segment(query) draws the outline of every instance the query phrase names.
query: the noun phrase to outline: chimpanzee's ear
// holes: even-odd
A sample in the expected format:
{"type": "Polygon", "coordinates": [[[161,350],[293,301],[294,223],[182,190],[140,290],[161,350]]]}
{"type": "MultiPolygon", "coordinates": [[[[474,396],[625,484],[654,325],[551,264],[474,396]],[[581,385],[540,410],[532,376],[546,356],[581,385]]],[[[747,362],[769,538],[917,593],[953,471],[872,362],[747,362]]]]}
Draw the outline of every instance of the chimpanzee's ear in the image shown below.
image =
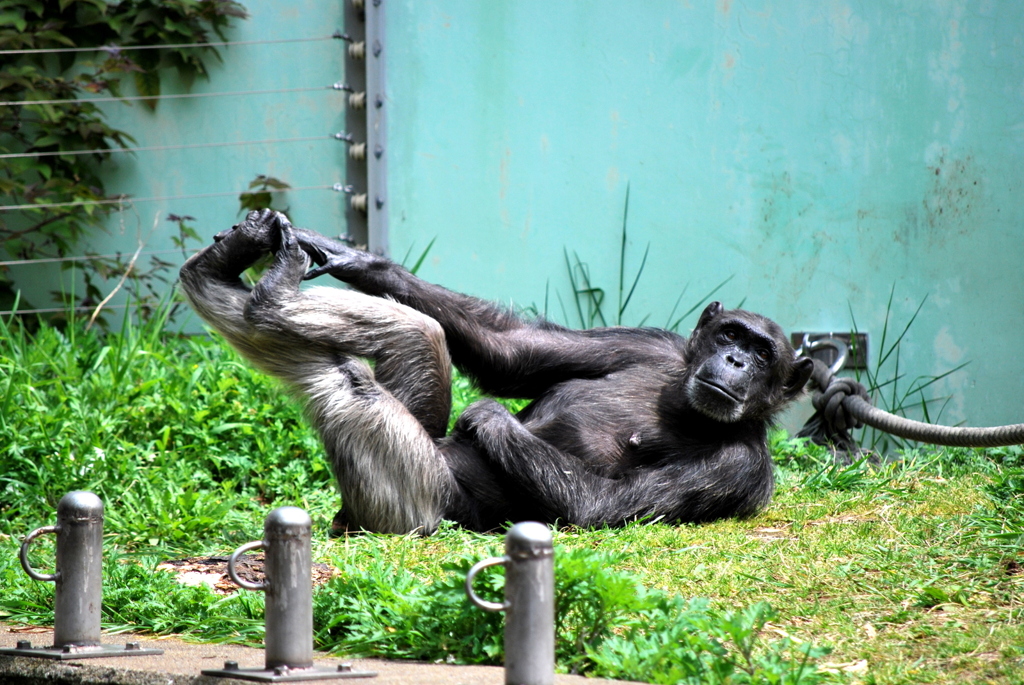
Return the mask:
{"type": "Polygon", "coordinates": [[[784,388],[785,396],[790,399],[798,396],[805,386],[810,377],[814,367],[813,361],[808,358],[802,358],[795,361],[789,377],[785,380],[784,388]]]}
{"type": "Polygon", "coordinates": [[[695,328],[694,329],[694,333],[700,329],[709,322],[719,315],[724,309],[723,305],[718,301],[714,301],[707,306],[701,315],[695,328]]]}

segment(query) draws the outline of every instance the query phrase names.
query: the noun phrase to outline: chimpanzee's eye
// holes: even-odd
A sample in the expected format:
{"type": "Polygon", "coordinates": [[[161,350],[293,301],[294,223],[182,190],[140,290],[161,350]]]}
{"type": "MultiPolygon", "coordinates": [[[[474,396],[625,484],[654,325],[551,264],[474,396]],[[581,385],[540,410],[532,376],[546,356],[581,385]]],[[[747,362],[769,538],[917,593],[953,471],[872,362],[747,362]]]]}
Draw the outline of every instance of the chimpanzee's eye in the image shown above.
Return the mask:
{"type": "Polygon", "coordinates": [[[771,354],[768,349],[764,348],[757,348],[754,353],[759,361],[764,362],[768,362],[771,358],[771,354]]]}

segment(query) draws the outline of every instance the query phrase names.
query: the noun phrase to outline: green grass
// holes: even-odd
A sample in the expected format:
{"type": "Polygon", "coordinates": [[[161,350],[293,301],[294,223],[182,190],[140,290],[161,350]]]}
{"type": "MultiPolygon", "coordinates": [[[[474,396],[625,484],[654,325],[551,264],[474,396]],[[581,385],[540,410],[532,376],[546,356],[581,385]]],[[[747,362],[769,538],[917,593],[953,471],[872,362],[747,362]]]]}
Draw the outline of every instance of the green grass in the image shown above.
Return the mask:
{"type": "MultiPolygon", "coordinates": [[[[470,563],[500,551],[501,536],[472,534],[447,525],[434,537],[366,535],[327,541],[326,528],[339,502],[321,450],[298,405],[216,340],[169,335],[158,320],[114,334],[44,327],[31,337],[9,323],[0,328],[0,615],[9,621],[52,623],[52,584],[29,581],[17,563],[17,542],[29,529],[53,523],[55,502],[70,489],[91,489],[106,501],[104,625],[108,629],[182,634],[194,639],[259,643],[263,634],[261,594],[246,591],[225,598],[177,584],[170,574],[152,570],[162,559],[224,552],[261,535],[263,517],[273,507],[288,504],[304,507],[314,519],[314,556],[339,568],[339,576],[315,593],[317,646],[353,654],[500,664],[502,616],[470,608],[461,591],[462,575],[470,563]]],[[[1024,451],[1019,449],[915,451],[892,463],[836,466],[822,449],[775,434],[772,442],[780,481],[773,504],[756,518],[697,526],[635,524],[617,530],[558,530],[559,668],[594,675],[665,682],[1022,683],[1024,670],[1024,451]]],[[[33,545],[33,564],[44,571],[52,565],[52,537],[46,536],[33,545]]],[[[480,578],[481,592],[499,596],[503,576],[496,570],[480,578]]],[[[477,395],[462,378],[454,390],[456,411],[477,395]]]]}

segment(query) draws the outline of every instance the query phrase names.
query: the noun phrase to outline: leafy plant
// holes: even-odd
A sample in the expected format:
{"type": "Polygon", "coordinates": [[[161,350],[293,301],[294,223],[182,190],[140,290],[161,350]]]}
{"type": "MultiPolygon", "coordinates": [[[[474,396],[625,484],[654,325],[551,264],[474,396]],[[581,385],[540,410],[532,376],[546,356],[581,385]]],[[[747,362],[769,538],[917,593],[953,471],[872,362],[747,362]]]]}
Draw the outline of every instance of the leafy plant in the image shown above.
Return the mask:
{"type": "MultiPolygon", "coordinates": [[[[0,7],[0,50],[11,51],[0,56],[0,194],[7,199],[0,208],[0,243],[9,256],[22,259],[67,256],[85,234],[103,228],[109,214],[118,208],[117,198],[106,195],[101,169],[113,148],[125,148],[134,141],[130,133],[108,126],[102,109],[91,100],[96,96],[122,97],[122,80],[130,74],[141,96],[160,94],[160,69],[172,67],[187,86],[198,76],[208,78],[207,60],[220,57],[214,47],[189,47],[210,41],[211,32],[222,39],[231,19],[247,17],[244,7],[233,0],[126,0],[112,4],[102,0],[6,0],[0,7]]],[[[118,260],[98,257],[88,263],[89,268],[104,270],[104,275],[121,274],[133,268],[118,260]]],[[[0,271],[0,289],[12,290],[10,276],[0,271]]],[[[145,105],[153,109],[158,101],[147,98],[145,105]]]]}
{"type": "MultiPolygon", "coordinates": [[[[650,243],[646,246],[639,265],[627,288],[626,259],[628,236],[629,186],[627,186],[619,245],[618,289],[614,315],[605,315],[606,301],[605,290],[598,286],[591,274],[589,265],[574,250],[571,259],[568,249],[564,249],[564,259],[572,293],[572,306],[575,310],[577,325],[582,328],[591,328],[597,326],[624,325],[626,312],[635,293],[646,264],[650,249],[650,243]]],[[[682,290],[667,318],[665,326],[666,330],[677,331],[685,319],[704,304],[734,277],[730,276],[719,283],[687,310],[677,317],[676,313],[688,288],[688,283],[682,290]]],[[[556,292],[565,325],[572,325],[572,320],[560,295],[556,292]]],[[[542,311],[532,306],[531,313],[548,317],[547,294],[542,311]]],[[[650,317],[648,313],[635,325],[644,326],[650,317]]]]}
{"type": "Polygon", "coordinates": [[[301,416],[301,407],[286,396],[277,384],[240,361],[225,345],[207,339],[179,337],[163,329],[170,308],[166,304],[157,315],[139,324],[127,315],[118,334],[85,329],[85,321],[72,315],[61,329],[44,324],[33,334],[16,318],[0,319],[0,531],[53,506],[64,493],[73,489],[91,489],[105,499],[132,503],[132,516],[119,520],[115,536],[133,544],[150,541],[176,548],[207,535],[233,540],[230,511],[245,511],[277,501],[306,502],[319,497],[333,498],[330,474],[315,436],[301,416]]]}
{"type": "Polygon", "coordinates": [[[1012,446],[987,450],[994,463],[993,468],[989,469],[989,479],[983,489],[990,497],[990,504],[973,513],[972,522],[986,541],[994,548],[992,556],[1006,564],[1008,569],[1018,569],[1024,572],[1024,560],[1017,560],[1024,545],[1024,446],[1012,446]]]}
{"type": "MultiPolygon", "coordinates": [[[[317,641],[325,648],[358,655],[465,663],[500,663],[502,651],[501,614],[480,611],[468,603],[462,584],[471,562],[464,559],[448,566],[442,578],[426,583],[401,568],[381,560],[375,560],[357,573],[348,573],[334,579],[316,593],[314,601],[314,617],[317,641]]],[[[486,574],[483,587],[500,596],[501,575],[486,574]]]]}
{"type": "MultiPolygon", "coordinates": [[[[130,555],[118,548],[106,544],[104,551],[102,621],[104,630],[110,633],[144,630],[156,634],[190,634],[211,640],[259,643],[264,639],[264,622],[263,599],[256,593],[239,592],[225,597],[215,595],[205,586],[188,586],[180,584],[172,573],[155,569],[161,558],[148,555],[130,555]]],[[[5,589],[1,607],[8,620],[39,625],[53,623],[54,587],[53,583],[27,582],[17,562],[17,552],[0,559],[0,582],[5,589]]]]}
{"type": "Polygon", "coordinates": [[[276,201],[283,195],[283,191],[292,188],[289,184],[274,177],[260,174],[248,184],[249,192],[244,192],[239,195],[240,207],[239,214],[250,211],[268,208],[275,209],[284,213],[289,211],[287,207],[280,207],[276,201]]]}
{"type": "MultiPolygon", "coordinates": [[[[659,683],[814,683],[823,681],[813,662],[829,652],[788,638],[765,645],[762,634],[767,623],[778,616],[765,602],[734,612],[713,612],[707,600],[686,600],[643,587],[636,578],[613,567],[622,557],[592,550],[559,548],[556,552],[555,583],[556,623],[556,661],[560,670],[599,676],[659,683]]],[[[503,652],[501,615],[480,610],[467,603],[462,583],[472,558],[447,567],[448,577],[425,584],[397,567],[373,562],[368,572],[336,578],[316,594],[317,642],[347,653],[463,663],[501,663],[503,652]]],[[[479,591],[500,598],[503,584],[499,571],[478,578],[479,591]]]]}
{"type": "MultiPolygon", "coordinates": [[[[873,367],[860,372],[856,372],[856,379],[865,383],[874,402],[884,410],[904,417],[910,409],[920,410],[921,420],[929,423],[938,421],[950,397],[926,397],[925,391],[943,379],[967,366],[970,362],[965,362],[941,374],[920,376],[911,380],[908,387],[903,385],[906,381],[905,373],[901,369],[901,345],[928,298],[922,298],[914,313],[895,337],[890,330],[895,284],[887,302],[883,328],[879,342],[878,360],[873,367]],[[939,404],[937,411],[932,407],[939,404]]],[[[877,452],[886,453],[910,447],[907,441],[866,426],[858,437],[859,444],[877,452]]],[[[851,317],[854,335],[859,330],[851,307],[851,317]]]]}
{"type": "MultiPolygon", "coordinates": [[[[627,293],[625,267],[627,244],[627,233],[629,202],[629,186],[627,185],[624,207],[619,251],[618,300],[614,317],[606,318],[604,313],[605,291],[592,283],[589,267],[575,251],[571,261],[567,248],[564,252],[567,271],[572,289],[574,306],[577,314],[580,327],[587,328],[612,325],[622,325],[624,314],[632,298],[644,269],[650,249],[650,243],[646,247],[639,266],[627,293]]],[[[569,317],[559,295],[559,301],[562,307],[564,318],[568,321],[569,317]]],[[[545,302],[545,316],[547,306],[545,302]]]]}
{"type": "Polygon", "coordinates": [[[670,684],[715,685],[786,683],[794,685],[825,682],[833,679],[817,668],[816,661],[830,653],[829,649],[787,637],[769,642],[765,640],[765,628],[777,615],[770,605],[760,602],[738,611],[714,611],[706,599],[685,600],[660,593],[651,593],[647,607],[622,630],[587,651],[595,666],[593,674],[601,677],[642,680],[646,682],[670,684]]]}

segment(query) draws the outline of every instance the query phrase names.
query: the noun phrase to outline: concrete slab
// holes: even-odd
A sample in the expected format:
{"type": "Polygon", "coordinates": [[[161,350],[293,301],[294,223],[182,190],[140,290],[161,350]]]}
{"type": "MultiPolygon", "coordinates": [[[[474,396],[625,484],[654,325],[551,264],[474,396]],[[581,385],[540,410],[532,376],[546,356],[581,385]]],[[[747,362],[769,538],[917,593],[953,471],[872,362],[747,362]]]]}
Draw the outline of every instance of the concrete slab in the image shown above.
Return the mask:
{"type": "MultiPolygon", "coordinates": [[[[241,668],[262,668],[265,664],[263,649],[227,644],[205,644],[189,642],[173,637],[164,638],[145,635],[120,634],[103,636],[103,643],[122,644],[131,641],[140,642],[142,647],[164,649],[164,654],[126,657],[107,657],[60,661],[0,655],[0,683],[14,685],[222,685],[229,682],[242,683],[246,681],[220,679],[200,675],[203,669],[222,669],[225,661],[236,661],[241,668]]],[[[355,671],[375,671],[378,677],[365,679],[321,681],[373,685],[504,685],[504,668],[492,666],[465,666],[371,659],[346,659],[316,654],[316,664],[333,667],[348,662],[355,671]]],[[[0,648],[14,648],[18,640],[29,640],[35,646],[52,646],[52,630],[0,624],[0,648]]],[[[597,681],[579,676],[555,675],[556,685],[583,685],[597,681]]],[[[612,684],[623,681],[601,681],[612,684]]]]}

